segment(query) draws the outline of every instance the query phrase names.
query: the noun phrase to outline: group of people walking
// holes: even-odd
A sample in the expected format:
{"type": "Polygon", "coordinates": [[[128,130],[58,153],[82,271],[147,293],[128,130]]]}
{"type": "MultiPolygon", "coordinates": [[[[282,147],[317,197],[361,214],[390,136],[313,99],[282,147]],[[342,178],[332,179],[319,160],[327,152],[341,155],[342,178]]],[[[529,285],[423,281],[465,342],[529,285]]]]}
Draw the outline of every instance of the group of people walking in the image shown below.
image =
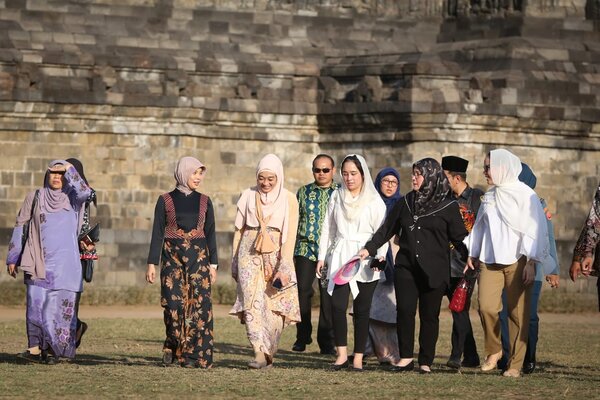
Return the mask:
{"type": "MultiPolygon", "coordinates": [[[[414,371],[414,341],[417,309],[420,322],[419,335],[418,372],[429,374],[436,354],[442,297],[450,297],[469,269],[479,274],[479,306],[485,341],[485,359],[480,362],[469,316],[470,294],[463,311],[453,313],[452,350],[446,365],[452,368],[479,367],[486,372],[501,367],[505,376],[516,377],[534,370],[537,335],[537,304],[543,275],[553,288],[558,286],[558,266],[550,217],[543,201],[534,193],[535,176],[529,167],[508,151],[500,148],[486,154],[482,169],[490,189],[485,193],[469,186],[466,180],[467,160],[454,156],[422,159],[412,164],[412,189],[402,197],[399,172],[392,168],[381,169],[374,182],[366,161],[360,154],[349,154],[340,163],[341,184],[334,181],[336,169],[333,157],[321,153],[311,162],[314,181],[300,188],[295,195],[286,189],[282,161],[273,153],[261,158],[256,170],[256,183],[242,192],[237,204],[231,271],[237,286],[237,299],[230,312],[244,324],[254,354],[247,367],[254,369],[272,368],[282,332],[289,324],[297,324],[297,338],[291,350],[302,353],[312,342],[311,303],[316,278],[320,301],[317,340],[321,354],[335,355],[332,370],[364,371],[364,356],[373,356],[396,372],[414,371]],[[348,307],[350,300],[354,335],[352,355],[348,350],[348,307]]],[[[85,205],[96,195],[84,179],[82,164],[57,159],[49,164],[43,188],[29,194],[22,205],[9,247],[7,271],[15,277],[18,267],[24,272],[27,289],[27,331],[29,347],[21,356],[54,364],[61,357],[73,358],[87,326],[76,318],[82,286],[81,252],[94,251],[94,245],[78,240],[83,224],[90,219],[85,205]]],[[[210,368],[213,364],[213,321],[211,288],[216,282],[218,262],[214,210],[210,198],[198,191],[208,168],[192,156],[181,158],[174,172],[175,189],[157,198],[145,280],[153,284],[159,277],[165,328],[162,363],[190,368],[210,368]]],[[[572,275],[591,272],[591,250],[597,248],[598,234],[594,228],[600,212],[594,207],[596,221],[585,225],[596,234],[579,240],[572,275]]]]}

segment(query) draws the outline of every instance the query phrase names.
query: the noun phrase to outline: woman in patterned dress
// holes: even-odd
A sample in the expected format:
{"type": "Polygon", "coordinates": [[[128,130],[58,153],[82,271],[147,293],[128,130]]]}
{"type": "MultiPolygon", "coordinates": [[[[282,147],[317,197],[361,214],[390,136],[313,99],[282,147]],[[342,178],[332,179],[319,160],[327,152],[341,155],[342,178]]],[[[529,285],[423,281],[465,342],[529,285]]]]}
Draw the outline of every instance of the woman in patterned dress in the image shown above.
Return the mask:
{"type": "Polygon", "coordinates": [[[164,320],[166,331],[162,361],[165,366],[176,362],[187,368],[211,368],[213,361],[213,321],[211,289],[216,280],[218,258],[215,231],[215,221],[212,203],[209,197],[196,191],[203,179],[206,168],[201,162],[192,157],[184,157],[179,160],[175,171],[176,189],[159,197],[155,209],[154,223],[146,276],[147,283],[154,283],[156,275],[155,266],[161,258],[160,280],[161,284],[161,305],[164,309],[164,320]]]}
{"type": "Polygon", "coordinates": [[[29,348],[20,356],[32,361],[42,361],[48,364],[56,364],[60,358],[74,358],[76,349],[77,299],[82,289],[82,272],[79,256],[78,234],[81,227],[79,217],[82,206],[91,193],[91,189],[71,164],[63,160],[54,160],[49,164],[44,181],[44,187],[28,194],[17,217],[17,222],[10,242],[7,258],[7,268],[10,275],[15,277],[19,267],[24,272],[27,289],[27,309],[26,322],[29,348]],[[23,247],[21,240],[25,224],[29,221],[28,237],[23,247]]]}
{"type": "Polygon", "coordinates": [[[230,313],[238,316],[246,328],[248,338],[253,348],[255,356],[248,366],[254,369],[271,368],[282,331],[287,325],[300,321],[298,293],[295,289],[296,278],[293,260],[293,254],[298,222],[298,203],[294,194],[285,189],[283,167],[279,158],[273,154],[268,154],[259,162],[256,173],[257,185],[243,191],[238,202],[233,245],[232,276],[237,283],[237,299],[230,313]]]}

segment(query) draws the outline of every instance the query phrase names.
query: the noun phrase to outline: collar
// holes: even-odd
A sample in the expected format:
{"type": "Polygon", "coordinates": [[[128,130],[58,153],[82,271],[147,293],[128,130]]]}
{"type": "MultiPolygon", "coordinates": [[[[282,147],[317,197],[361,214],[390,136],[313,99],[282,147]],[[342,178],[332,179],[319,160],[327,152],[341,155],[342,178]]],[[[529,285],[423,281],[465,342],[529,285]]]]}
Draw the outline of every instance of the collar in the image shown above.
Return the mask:
{"type": "Polygon", "coordinates": [[[339,184],[337,182],[333,181],[331,185],[328,187],[322,187],[318,186],[315,182],[312,182],[310,185],[310,189],[328,190],[331,189],[335,190],[339,188],[339,184]]]}

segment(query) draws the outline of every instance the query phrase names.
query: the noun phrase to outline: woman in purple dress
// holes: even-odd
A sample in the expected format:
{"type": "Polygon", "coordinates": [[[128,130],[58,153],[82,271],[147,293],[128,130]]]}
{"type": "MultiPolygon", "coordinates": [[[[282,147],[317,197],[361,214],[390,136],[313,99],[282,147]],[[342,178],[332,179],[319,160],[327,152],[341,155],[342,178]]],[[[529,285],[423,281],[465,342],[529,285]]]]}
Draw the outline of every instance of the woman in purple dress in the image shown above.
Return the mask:
{"type": "Polygon", "coordinates": [[[79,247],[78,234],[80,230],[79,212],[92,191],[71,164],[63,160],[55,160],[50,163],[44,181],[44,187],[28,194],[19,212],[9,246],[7,261],[7,271],[15,278],[19,267],[24,273],[24,280],[27,287],[27,311],[26,320],[29,349],[21,355],[32,361],[43,361],[49,364],[54,364],[62,357],[75,358],[77,314],[76,303],[78,293],[82,292],[82,272],[79,257],[79,247]],[[22,238],[24,226],[30,220],[28,235],[23,249],[22,238]]]}

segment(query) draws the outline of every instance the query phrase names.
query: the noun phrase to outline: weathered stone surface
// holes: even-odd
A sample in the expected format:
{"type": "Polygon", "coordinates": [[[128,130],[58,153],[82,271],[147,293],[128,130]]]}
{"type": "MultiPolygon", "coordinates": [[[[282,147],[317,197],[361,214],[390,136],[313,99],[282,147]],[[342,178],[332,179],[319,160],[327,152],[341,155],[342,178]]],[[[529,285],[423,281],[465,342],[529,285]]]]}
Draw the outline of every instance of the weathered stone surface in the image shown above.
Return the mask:
{"type": "MultiPolygon", "coordinates": [[[[286,167],[286,187],[293,190],[312,179],[308,166],[316,152],[330,152],[337,160],[350,151],[364,153],[373,171],[392,164],[408,177],[412,163],[423,156],[439,157],[453,152],[471,160],[469,175],[474,184],[484,186],[480,170],[483,154],[491,148],[505,145],[531,164],[538,175],[539,191],[554,210],[561,260],[566,260],[590,198],[563,200],[562,192],[591,192],[597,183],[600,128],[600,35],[597,24],[582,18],[581,0],[570,2],[571,6],[534,0],[484,8],[479,1],[403,0],[393,2],[344,0],[289,2],[248,2],[175,0],[170,8],[160,1],[89,1],[72,8],[66,1],[5,1],[0,11],[0,147],[5,168],[0,174],[0,232],[9,231],[24,195],[42,181],[44,167],[51,158],[75,156],[85,161],[87,176],[99,194],[99,206],[94,217],[103,227],[97,283],[141,284],[154,207],[158,195],[173,188],[172,170],[182,155],[195,155],[209,166],[202,190],[211,196],[215,208],[222,267],[228,269],[234,205],[242,189],[253,184],[256,162],[268,151],[280,155],[286,167]]],[[[407,192],[409,181],[402,179],[401,190],[407,192]]]]}

